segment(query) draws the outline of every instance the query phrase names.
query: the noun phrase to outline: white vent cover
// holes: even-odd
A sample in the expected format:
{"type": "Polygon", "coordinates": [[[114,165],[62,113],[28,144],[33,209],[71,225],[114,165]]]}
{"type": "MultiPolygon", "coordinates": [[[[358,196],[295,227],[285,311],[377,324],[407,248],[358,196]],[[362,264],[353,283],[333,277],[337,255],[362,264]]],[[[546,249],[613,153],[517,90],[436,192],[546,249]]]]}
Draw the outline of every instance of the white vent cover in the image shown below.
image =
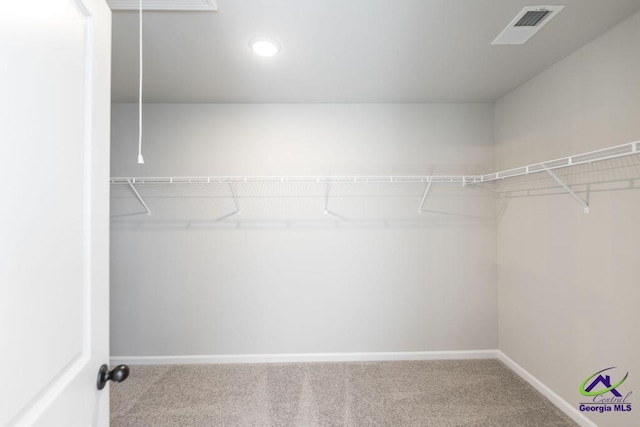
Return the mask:
{"type": "MultiPolygon", "coordinates": [[[[218,8],[216,0],[142,0],[142,9],[148,11],[211,11],[216,12],[218,8]]],[[[107,2],[113,11],[122,10],[139,10],[139,0],[107,0],[107,2]]]]}
{"type": "Polygon", "coordinates": [[[512,45],[523,44],[527,41],[545,25],[559,12],[565,7],[559,6],[529,6],[524,8],[509,24],[492,43],[494,45],[512,45]]]}

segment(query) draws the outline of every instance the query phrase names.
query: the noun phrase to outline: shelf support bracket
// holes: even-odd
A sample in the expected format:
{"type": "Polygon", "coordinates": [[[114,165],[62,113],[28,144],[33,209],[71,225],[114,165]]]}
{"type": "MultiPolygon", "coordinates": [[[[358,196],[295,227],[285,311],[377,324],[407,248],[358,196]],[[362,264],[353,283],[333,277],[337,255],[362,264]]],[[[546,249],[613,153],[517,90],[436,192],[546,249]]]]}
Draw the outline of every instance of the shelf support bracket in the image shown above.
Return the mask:
{"type": "Polygon", "coordinates": [[[504,215],[510,202],[511,202],[512,196],[511,192],[507,192],[504,198],[505,199],[502,205],[499,209],[497,213],[496,220],[496,224],[498,224],[501,222],[502,218],[504,215]]]}
{"type": "Polygon", "coordinates": [[[238,196],[236,196],[236,192],[233,188],[233,183],[229,182],[229,188],[231,191],[231,195],[233,198],[233,202],[236,206],[236,211],[227,216],[229,216],[233,215],[241,213],[240,212],[240,205],[238,205],[238,196]]]}
{"type": "Polygon", "coordinates": [[[239,206],[232,182],[228,182],[230,189],[231,193],[234,203],[235,207],[235,211],[225,214],[219,217],[214,219],[214,221],[218,222],[235,215],[240,213],[239,206]]]}
{"type": "Polygon", "coordinates": [[[341,220],[347,220],[347,218],[332,211],[328,209],[329,193],[329,182],[325,180],[325,190],[324,211],[324,215],[331,215],[341,220]]]}
{"type": "Polygon", "coordinates": [[[329,214],[328,206],[329,194],[329,182],[327,181],[326,180],[325,185],[324,212],[325,215],[329,214]]]}
{"type": "Polygon", "coordinates": [[[543,163],[542,166],[548,174],[572,196],[583,208],[586,215],[590,212],[590,208],[588,204],[581,198],[563,181],[553,172],[545,165],[543,163]]]}
{"type": "Polygon", "coordinates": [[[421,203],[418,209],[418,212],[419,214],[423,212],[423,207],[426,201],[426,199],[430,190],[432,182],[433,181],[429,181],[427,185],[422,198],[421,203]]]}
{"type": "Polygon", "coordinates": [[[149,208],[135,187],[131,180],[132,179],[127,178],[127,182],[133,192],[146,211],[147,215],[151,216],[151,212],[149,208]]]}

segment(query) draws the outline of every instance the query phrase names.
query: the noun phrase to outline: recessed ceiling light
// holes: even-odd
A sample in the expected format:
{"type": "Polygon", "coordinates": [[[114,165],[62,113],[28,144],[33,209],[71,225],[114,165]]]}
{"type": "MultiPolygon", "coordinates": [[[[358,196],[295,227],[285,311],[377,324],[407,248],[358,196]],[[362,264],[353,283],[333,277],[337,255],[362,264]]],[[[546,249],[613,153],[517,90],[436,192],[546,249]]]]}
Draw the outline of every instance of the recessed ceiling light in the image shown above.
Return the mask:
{"type": "Polygon", "coordinates": [[[280,50],[280,46],[278,42],[271,38],[267,37],[253,37],[249,43],[249,45],[253,51],[255,53],[260,56],[271,57],[277,54],[280,50]]]}

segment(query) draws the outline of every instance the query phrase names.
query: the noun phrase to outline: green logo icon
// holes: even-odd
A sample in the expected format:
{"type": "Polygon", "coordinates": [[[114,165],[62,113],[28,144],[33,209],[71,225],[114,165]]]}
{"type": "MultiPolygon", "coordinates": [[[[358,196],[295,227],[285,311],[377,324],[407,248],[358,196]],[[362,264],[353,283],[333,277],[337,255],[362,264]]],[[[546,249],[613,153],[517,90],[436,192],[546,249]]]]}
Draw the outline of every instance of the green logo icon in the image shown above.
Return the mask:
{"type": "Polygon", "coordinates": [[[580,391],[583,396],[596,396],[611,392],[614,396],[619,397],[623,396],[615,389],[618,387],[628,378],[628,371],[626,374],[620,381],[612,385],[610,375],[600,375],[601,373],[611,369],[615,369],[615,367],[610,367],[597,372],[585,379],[580,386],[580,391]],[[592,391],[599,382],[606,388],[596,391],[592,391]],[[585,387],[596,375],[597,376],[586,388],[585,387]]]}

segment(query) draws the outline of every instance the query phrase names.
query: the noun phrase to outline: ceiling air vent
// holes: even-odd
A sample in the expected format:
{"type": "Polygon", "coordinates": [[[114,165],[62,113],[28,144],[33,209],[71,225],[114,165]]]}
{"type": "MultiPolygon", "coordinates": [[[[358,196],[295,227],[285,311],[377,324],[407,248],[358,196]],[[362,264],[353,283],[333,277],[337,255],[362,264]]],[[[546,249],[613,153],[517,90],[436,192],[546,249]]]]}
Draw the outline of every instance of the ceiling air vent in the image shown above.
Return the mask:
{"type": "Polygon", "coordinates": [[[506,45],[523,44],[527,41],[554,17],[565,6],[530,6],[524,8],[509,24],[492,43],[495,45],[506,45]]]}
{"type": "Polygon", "coordinates": [[[535,11],[527,11],[514,26],[519,27],[534,27],[538,25],[547,15],[552,12],[548,10],[537,10],[535,11]]]}

